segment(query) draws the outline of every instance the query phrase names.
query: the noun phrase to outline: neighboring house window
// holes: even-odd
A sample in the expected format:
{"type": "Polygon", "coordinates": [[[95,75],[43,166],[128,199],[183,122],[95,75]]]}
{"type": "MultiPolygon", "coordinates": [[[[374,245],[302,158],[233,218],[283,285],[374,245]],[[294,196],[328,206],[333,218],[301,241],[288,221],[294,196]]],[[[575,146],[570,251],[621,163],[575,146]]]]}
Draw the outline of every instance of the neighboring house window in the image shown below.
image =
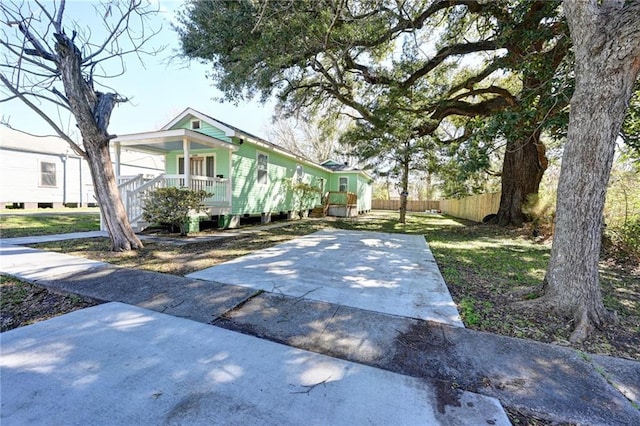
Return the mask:
{"type": "Polygon", "coordinates": [[[296,170],[296,182],[298,183],[302,183],[303,181],[304,172],[303,167],[302,165],[297,165],[296,170]]]}
{"type": "Polygon", "coordinates": [[[57,187],[56,176],[56,164],[49,162],[40,162],[40,186],[53,187],[57,187]]]}
{"type": "Polygon", "coordinates": [[[201,127],[201,121],[199,120],[192,120],[191,123],[191,129],[194,130],[199,130],[201,127]]]}
{"type": "Polygon", "coordinates": [[[339,180],[339,191],[342,192],[347,192],[348,190],[348,177],[340,177],[339,180]]]}
{"type": "Polygon", "coordinates": [[[268,155],[264,153],[258,152],[257,155],[257,183],[262,184],[268,184],[268,155]]]}

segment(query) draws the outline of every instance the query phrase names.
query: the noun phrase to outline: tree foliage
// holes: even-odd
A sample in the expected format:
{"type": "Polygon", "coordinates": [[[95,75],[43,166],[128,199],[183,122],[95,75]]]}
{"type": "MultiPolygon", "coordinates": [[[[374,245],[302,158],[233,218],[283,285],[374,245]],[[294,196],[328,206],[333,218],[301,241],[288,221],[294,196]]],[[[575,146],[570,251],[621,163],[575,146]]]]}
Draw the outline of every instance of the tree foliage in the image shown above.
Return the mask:
{"type": "Polygon", "coordinates": [[[625,156],[635,161],[636,168],[640,173],[640,82],[637,81],[634,92],[629,102],[629,107],[622,129],[621,134],[625,144],[624,151],[625,156]]]}
{"type": "Polygon", "coordinates": [[[321,163],[327,160],[341,160],[344,155],[343,150],[339,142],[339,132],[346,127],[347,120],[332,116],[321,119],[299,115],[291,118],[280,117],[274,120],[267,133],[268,138],[278,145],[294,153],[317,163],[321,163]]]}
{"type": "Polygon", "coordinates": [[[304,211],[315,207],[315,204],[321,200],[321,189],[307,182],[300,181],[296,176],[292,178],[286,179],[285,184],[289,191],[291,191],[293,200],[293,204],[296,208],[296,211],[300,212],[304,216],[304,211]]]}
{"type": "MultiPolygon", "coordinates": [[[[529,178],[536,180],[523,189],[536,192],[545,164],[544,149],[540,149],[539,133],[566,107],[570,86],[560,69],[569,47],[564,21],[559,14],[559,1],[509,1],[505,2],[463,1],[382,2],[372,0],[355,2],[331,1],[196,1],[191,2],[180,18],[179,32],[184,55],[212,63],[212,78],[228,99],[236,101],[255,95],[265,99],[273,93],[277,96],[284,112],[291,114],[301,109],[319,112],[338,111],[353,117],[362,140],[373,140],[381,134],[393,134],[398,128],[393,122],[410,123],[410,138],[435,137],[442,145],[453,144],[471,136],[478,128],[466,128],[451,141],[439,131],[443,122],[455,117],[492,117],[496,114],[510,114],[485,123],[484,135],[491,138],[497,129],[513,144],[506,152],[511,153],[536,145],[528,157],[515,157],[516,166],[533,168],[529,178]],[[515,79],[504,79],[505,72],[513,74],[515,79]]],[[[507,203],[521,203],[523,199],[509,198],[507,203]]],[[[503,179],[514,179],[506,169],[503,179]]]]}

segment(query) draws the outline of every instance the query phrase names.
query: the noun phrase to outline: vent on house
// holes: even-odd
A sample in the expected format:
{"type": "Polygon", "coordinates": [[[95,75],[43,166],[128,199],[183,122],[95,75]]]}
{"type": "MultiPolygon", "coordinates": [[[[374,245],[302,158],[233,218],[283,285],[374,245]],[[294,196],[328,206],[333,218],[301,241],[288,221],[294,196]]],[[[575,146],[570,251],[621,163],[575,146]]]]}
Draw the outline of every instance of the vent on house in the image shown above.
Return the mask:
{"type": "Polygon", "coordinates": [[[201,124],[200,120],[192,120],[191,123],[191,129],[196,130],[200,129],[201,128],[201,124]]]}

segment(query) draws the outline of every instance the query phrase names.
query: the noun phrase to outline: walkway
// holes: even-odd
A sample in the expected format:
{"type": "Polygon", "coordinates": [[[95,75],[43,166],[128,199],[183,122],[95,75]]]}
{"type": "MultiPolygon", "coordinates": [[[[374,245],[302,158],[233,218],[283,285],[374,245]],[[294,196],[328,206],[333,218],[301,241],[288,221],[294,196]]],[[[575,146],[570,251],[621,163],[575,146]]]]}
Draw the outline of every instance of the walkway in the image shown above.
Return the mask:
{"type": "MultiPolygon", "coordinates": [[[[92,422],[129,423],[148,418],[148,423],[214,423],[233,419],[243,424],[343,423],[358,424],[364,422],[406,424],[508,424],[492,396],[514,410],[543,413],[556,421],[585,424],[640,424],[640,414],[622,394],[637,402],[640,398],[640,363],[601,356],[585,356],[567,348],[488,334],[419,319],[274,292],[261,292],[252,288],[128,269],[22,247],[1,246],[0,271],[58,289],[128,305],[110,303],[2,334],[1,382],[3,391],[3,424],[43,418],[53,422],[53,414],[85,424],[89,415],[92,422]],[[113,414],[112,406],[119,406],[122,415],[113,414]],[[59,395],[69,393],[68,401],[59,395]]],[[[352,259],[351,249],[343,257],[352,259]]]]}

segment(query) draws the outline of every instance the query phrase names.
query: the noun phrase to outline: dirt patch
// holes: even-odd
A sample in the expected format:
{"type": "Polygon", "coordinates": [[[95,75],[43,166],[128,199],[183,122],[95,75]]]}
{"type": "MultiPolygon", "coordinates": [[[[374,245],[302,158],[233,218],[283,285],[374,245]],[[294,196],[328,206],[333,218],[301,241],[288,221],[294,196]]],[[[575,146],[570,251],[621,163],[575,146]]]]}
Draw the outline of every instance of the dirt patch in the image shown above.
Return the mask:
{"type": "Polygon", "coordinates": [[[540,286],[504,287],[497,285],[495,281],[471,268],[458,265],[461,278],[455,282],[449,282],[448,287],[461,313],[466,327],[472,329],[570,347],[586,352],[636,360],[640,360],[640,304],[638,297],[640,293],[640,268],[612,263],[604,263],[601,283],[603,295],[607,308],[618,313],[618,322],[608,324],[600,330],[595,330],[583,344],[573,344],[568,341],[574,325],[572,320],[559,315],[551,315],[534,301],[540,295],[540,286]]]}
{"type": "Polygon", "coordinates": [[[0,333],[16,328],[34,323],[74,311],[99,304],[96,300],[80,297],[75,295],[56,293],[39,286],[26,283],[7,277],[0,277],[1,292],[0,313],[0,333]]]}

